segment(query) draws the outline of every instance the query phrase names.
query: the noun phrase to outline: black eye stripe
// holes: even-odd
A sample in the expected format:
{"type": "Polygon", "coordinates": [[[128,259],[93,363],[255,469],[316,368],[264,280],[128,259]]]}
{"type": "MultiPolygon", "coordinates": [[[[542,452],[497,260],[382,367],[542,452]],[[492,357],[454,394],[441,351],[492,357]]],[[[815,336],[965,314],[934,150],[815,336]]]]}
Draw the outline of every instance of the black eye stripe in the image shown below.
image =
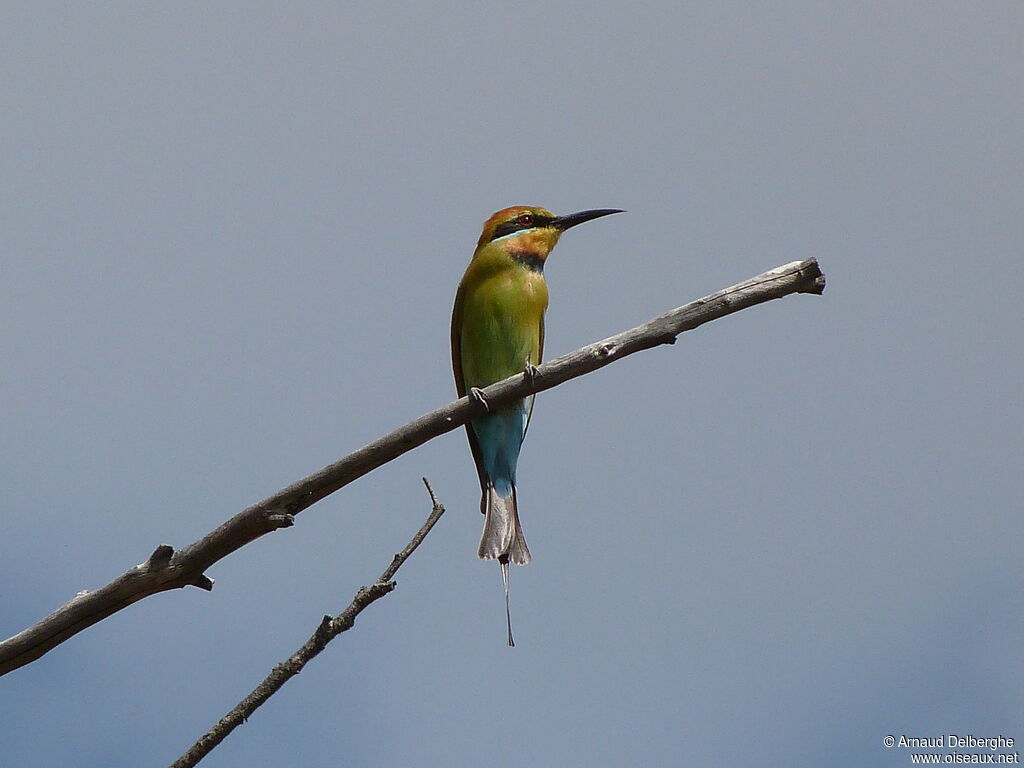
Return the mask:
{"type": "Polygon", "coordinates": [[[547,217],[534,214],[525,214],[532,216],[532,222],[528,224],[523,224],[518,221],[519,217],[510,221],[504,222],[495,227],[492,240],[511,234],[518,231],[544,226],[551,223],[553,217],[547,217]]]}

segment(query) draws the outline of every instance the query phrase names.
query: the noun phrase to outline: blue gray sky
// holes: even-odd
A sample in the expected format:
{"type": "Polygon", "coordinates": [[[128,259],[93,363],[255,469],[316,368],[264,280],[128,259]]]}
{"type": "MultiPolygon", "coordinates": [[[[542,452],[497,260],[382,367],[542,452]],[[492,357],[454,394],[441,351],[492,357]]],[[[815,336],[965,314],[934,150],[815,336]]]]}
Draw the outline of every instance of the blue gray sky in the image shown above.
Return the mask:
{"type": "Polygon", "coordinates": [[[817,256],[830,281],[824,297],[798,296],[742,312],[540,396],[520,465],[520,504],[535,563],[512,573],[517,649],[506,649],[499,569],[474,556],[481,523],[476,476],[462,431],[432,441],[303,513],[294,528],[262,539],[211,568],[216,590],[166,593],[134,605],[0,681],[0,762],[6,765],[165,766],[389,562],[430,511],[419,477],[428,475],[449,513],[399,575],[399,586],[202,764],[206,766],[910,765],[908,750],[881,746],[885,734],[1024,737],[1021,270],[1024,235],[1024,5],[1015,2],[541,3],[5,3],[0,24],[0,444],[4,531],[0,539],[0,636],[14,634],[83,589],[101,586],[162,544],[188,545],[238,510],[454,396],[447,341],[451,302],[484,218],[506,204],[541,204],[561,213],[602,206],[629,210],[567,233],[548,264],[547,356],[556,356],[784,262],[817,256]]]}

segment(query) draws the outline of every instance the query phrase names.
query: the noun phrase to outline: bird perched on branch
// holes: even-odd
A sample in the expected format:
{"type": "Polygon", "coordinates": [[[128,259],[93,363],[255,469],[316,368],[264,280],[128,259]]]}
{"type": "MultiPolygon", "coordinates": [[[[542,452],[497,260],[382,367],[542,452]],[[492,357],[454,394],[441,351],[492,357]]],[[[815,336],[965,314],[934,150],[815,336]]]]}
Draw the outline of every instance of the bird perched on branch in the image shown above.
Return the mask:
{"type": "Polygon", "coordinates": [[[518,515],[516,495],[516,469],[521,445],[533,411],[534,395],[500,407],[490,408],[479,389],[518,373],[533,377],[542,357],[544,337],[544,313],[548,304],[548,293],[543,274],[545,260],[566,229],[602,216],[622,212],[616,209],[595,209],[558,217],[541,207],[515,206],[498,211],[487,220],[470,263],[460,283],[454,305],[451,330],[453,371],[459,396],[471,395],[488,409],[465,426],[482,489],[480,509],[485,518],[478,554],[481,559],[497,559],[501,566],[504,585],[509,646],[513,646],[508,597],[509,562],[525,566],[531,559],[518,515]]]}

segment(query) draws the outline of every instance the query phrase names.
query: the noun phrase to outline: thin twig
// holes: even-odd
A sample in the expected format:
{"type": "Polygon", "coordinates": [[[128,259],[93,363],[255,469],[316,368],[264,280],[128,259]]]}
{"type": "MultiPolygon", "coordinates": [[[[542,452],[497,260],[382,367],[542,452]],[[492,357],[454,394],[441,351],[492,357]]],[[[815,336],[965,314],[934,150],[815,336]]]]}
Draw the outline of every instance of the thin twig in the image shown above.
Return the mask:
{"type": "MultiPolygon", "coordinates": [[[[471,397],[464,397],[418,418],[239,513],[200,540],[180,550],[161,544],[146,562],[132,568],[107,585],[93,592],[82,592],[46,618],[0,644],[0,676],[33,661],[77,633],[129,605],[152,594],[191,585],[211,590],[213,583],[204,573],[211,565],[266,533],[292,525],[296,514],[362,476],[435,437],[458,428],[483,411],[485,406],[471,397]]],[[[635,352],[674,342],[677,335],[734,312],[794,293],[821,294],[826,283],[815,259],[787,264],[658,316],[640,326],[579,349],[539,366],[532,375],[518,374],[481,390],[487,403],[496,406],[542,391],[600,368],[635,352]]]]}
{"type": "Polygon", "coordinates": [[[309,661],[316,656],[337,636],[352,627],[358,614],[372,603],[395,589],[394,575],[420,544],[446,510],[438,501],[427,479],[423,480],[431,499],[433,509],[426,521],[405,548],[397,554],[374,584],[360,588],[347,608],[335,617],[325,616],[311,637],[285,661],[275,666],[268,676],[234,708],[223,717],[186,752],[169,768],[191,768],[196,765],[237,727],[244,722],[291,678],[298,674],[309,661]]]}

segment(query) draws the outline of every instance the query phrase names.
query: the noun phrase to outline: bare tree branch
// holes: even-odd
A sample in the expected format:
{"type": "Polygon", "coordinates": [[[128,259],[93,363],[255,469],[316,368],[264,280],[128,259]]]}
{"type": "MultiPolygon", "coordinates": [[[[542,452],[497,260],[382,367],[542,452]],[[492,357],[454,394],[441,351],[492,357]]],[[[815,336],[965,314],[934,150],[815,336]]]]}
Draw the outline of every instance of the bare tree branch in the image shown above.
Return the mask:
{"type": "Polygon", "coordinates": [[[308,661],[315,657],[337,636],[352,627],[358,614],[373,602],[394,590],[396,583],[391,580],[397,571],[419,545],[446,510],[438,501],[427,479],[422,478],[432,501],[432,511],[427,520],[406,547],[394,557],[392,562],[371,587],[361,587],[348,607],[335,617],[325,616],[311,637],[285,661],[277,665],[265,679],[234,708],[222,718],[169,768],[193,768],[237,727],[245,721],[290,679],[301,671],[308,661]]]}
{"type": "MultiPolygon", "coordinates": [[[[435,437],[458,428],[484,411],[485,406],[471,397],[465,397],[426,414],[244,510],[195,543],[176,552],[168,545],[160,545],[145,562],[132,568],[107,585],[93,592],[82,592],[43,620],[0,644],[0,676],[34,660],[77,633],[129,605],[152,594],[189,585],[211,590],[213,582],[203,574],[211,565],[250,542],[274,530],[292,525],[296,514],[362,476],[435,437]]],[[[663,344],[673,344],[677,335],[739,310],[794,293],[822,294],[826,282],[815,259],[792,262],[651,319],[640,326],[579,349],[541,365],[533,376],[518,374],[483,389],[483,396],[492,406],[504,404],[593,371],[633,353],[663,344]]]]}

